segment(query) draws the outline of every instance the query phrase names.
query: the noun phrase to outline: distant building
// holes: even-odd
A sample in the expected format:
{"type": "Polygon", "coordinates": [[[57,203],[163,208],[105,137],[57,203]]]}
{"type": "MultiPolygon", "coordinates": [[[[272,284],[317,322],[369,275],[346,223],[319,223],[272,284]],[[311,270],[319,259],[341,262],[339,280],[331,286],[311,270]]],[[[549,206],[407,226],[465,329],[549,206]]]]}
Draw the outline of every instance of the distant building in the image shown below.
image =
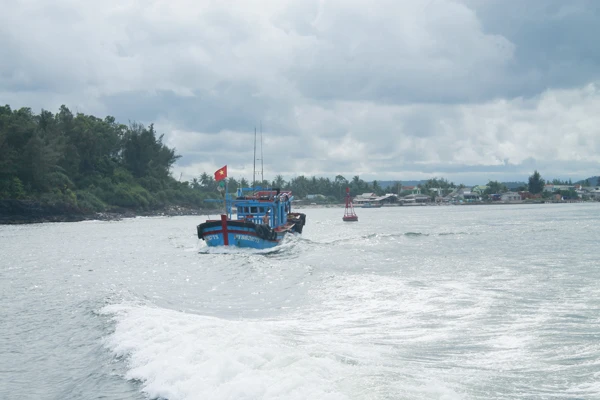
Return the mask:
{"type": "Polygon", "coordinates": [[[480,201],[481,199],[480,194],[476,192],[472,192],[470,188],[463,188],[465,189],[460,189],[458,190],[459,198],[466,201],[480,201]]]}
{"type": "Polygon", "coordinates": [[[421,203],[427,203],[431,202],[431,197],[426,195],[418,194],[409,194],[411,195],[404,196],[401,200],[402,204],[421,203]]]}
{"type": "Polygon", "coordinates": [[[590,197],[599,200],[600,198],[600,188],[593,188],[589,190],[588,190],[586,194],[590,197]]]}
{"type": "Polygon", "coordinates": [[[450,203],[459,202],[468,202],[481,201],[481,196],[477,193],[472,192],[470,188],[462,188],[460,189],[456,189],[443,198],[445,202],[452,202],[450,203]]]}
{"type": "Polygon", "coordinates": [[[521,196],[519,193],[515,192],[506,192],[500,195],[502,196],[500,197],[501,201],[509,202],[522,201],[521,196]]]}
{"type": "Polygon", "coordinates": [[[471,189],[472,192],[477,194],[481,196],[482,195],[484,194],[485,190],[487,190],[489,187],[486,185],[477,185],[472,188],[471,189]]]}
{"type": "Polygon", "coordinates": [[[533,194],[528,191],[520,191],[522,192],[518,192],[521,198],[521,200],[532,199],[538,199],[542,198],[542,195],[540,194],[533,194]]]}
{"type": "Polygon", "coordinates": [[[545,192],[550,192],[574,190],[577,188],[575,187],[582,187],[579,185],[561,185],[547,184],[543,187],[545,192]]]}
{"type": "Polygon", "coordinates": [[[383,204],[381,205],[390,204],[396,204],[398,201],[398,196],[394,194],[386,194],[383,196],[378,196],[374,193],[364,193],[357,196],[353,199],[353,203],[358,206],[363,205],[368,203],[373,204],[383,204]]]}
{"type": "Polygon", "coordinates": [[[406,192],[407,191],[412,193],[413,194],[421,194],[421,189],[417,186],[402,186],[401,189],[402,192],[406,192]]]}

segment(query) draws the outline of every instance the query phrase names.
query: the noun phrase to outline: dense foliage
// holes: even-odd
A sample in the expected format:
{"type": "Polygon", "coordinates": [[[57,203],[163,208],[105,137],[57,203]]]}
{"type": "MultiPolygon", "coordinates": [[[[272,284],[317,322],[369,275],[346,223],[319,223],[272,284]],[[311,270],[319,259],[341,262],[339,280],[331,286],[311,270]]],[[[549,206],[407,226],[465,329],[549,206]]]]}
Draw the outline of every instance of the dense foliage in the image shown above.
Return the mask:
{"type": "Polygon", "coordinates": [[[110,116],[103,119],[80,113],[75,115],[63,105],[56,115],[44,110],[37,116],[28,108],[13,110],[8,106],[0,107],[0,199],[36,200],[41,203],[80,212],[90,212],[119,209],[152,210],[171,205],[196,206],[204,205],[203,200],[208,197],[218,197],[217,193],[192,187],[188,182],[179,182],[170,175],[170,168],[180,156],[162,142],[163,135],[157,137],[153,125],[146,127],[137,123],[127,126],[118,123],[110,116]]]}

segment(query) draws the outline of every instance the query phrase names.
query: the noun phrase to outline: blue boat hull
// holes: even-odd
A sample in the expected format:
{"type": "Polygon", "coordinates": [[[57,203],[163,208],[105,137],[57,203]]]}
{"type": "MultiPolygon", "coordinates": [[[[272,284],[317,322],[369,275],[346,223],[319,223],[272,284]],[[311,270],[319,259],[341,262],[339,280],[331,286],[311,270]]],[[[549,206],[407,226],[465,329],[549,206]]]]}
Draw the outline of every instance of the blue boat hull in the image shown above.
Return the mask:
{"type": "Polygon", "coordinates": [[[265,249],[271,248],[277,246],[290,231],[276,231],[264,225],[257,224],[238,220],[230,220],[218,220],[208,221],[197,226],[198,233],[198,237],[204,240],[208,246],[212,247],[223,246],[233,246],[242,248],[265,249]]]}

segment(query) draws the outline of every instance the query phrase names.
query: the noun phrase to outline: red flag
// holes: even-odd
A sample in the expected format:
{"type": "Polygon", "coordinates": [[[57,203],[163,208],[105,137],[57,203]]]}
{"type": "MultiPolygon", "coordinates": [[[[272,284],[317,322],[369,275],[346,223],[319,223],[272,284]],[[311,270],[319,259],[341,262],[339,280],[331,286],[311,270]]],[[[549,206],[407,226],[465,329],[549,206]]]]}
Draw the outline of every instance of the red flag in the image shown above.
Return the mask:
{"type": "Polygon", "coordinates": [[[227,165],[225,165],[225,166],[218,170],[214,173],[214,178],[217,182],[227,177],[227,165]]]}

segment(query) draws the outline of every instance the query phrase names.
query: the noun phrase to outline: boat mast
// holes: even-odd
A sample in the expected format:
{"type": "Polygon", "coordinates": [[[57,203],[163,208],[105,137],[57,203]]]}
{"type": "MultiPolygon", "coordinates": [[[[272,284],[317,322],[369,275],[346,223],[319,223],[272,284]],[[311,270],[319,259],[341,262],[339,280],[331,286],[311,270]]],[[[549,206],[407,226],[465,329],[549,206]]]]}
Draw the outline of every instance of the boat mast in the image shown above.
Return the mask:
{"type": "Polygon", "coordinates": [[[256,169],[256,128],[254,128],[254,151],[253,164],[253,179],[252,188],[255,189],[256,169]]]}
{"type": "Polygon", "coordinates": [[[261,187],[262,187],[264,180],[264,176],[263,171],[264,173],[263,166],[263,154],[262,135],[262,120],[260,123],[261,142],[261,181],[261,187]]]}

